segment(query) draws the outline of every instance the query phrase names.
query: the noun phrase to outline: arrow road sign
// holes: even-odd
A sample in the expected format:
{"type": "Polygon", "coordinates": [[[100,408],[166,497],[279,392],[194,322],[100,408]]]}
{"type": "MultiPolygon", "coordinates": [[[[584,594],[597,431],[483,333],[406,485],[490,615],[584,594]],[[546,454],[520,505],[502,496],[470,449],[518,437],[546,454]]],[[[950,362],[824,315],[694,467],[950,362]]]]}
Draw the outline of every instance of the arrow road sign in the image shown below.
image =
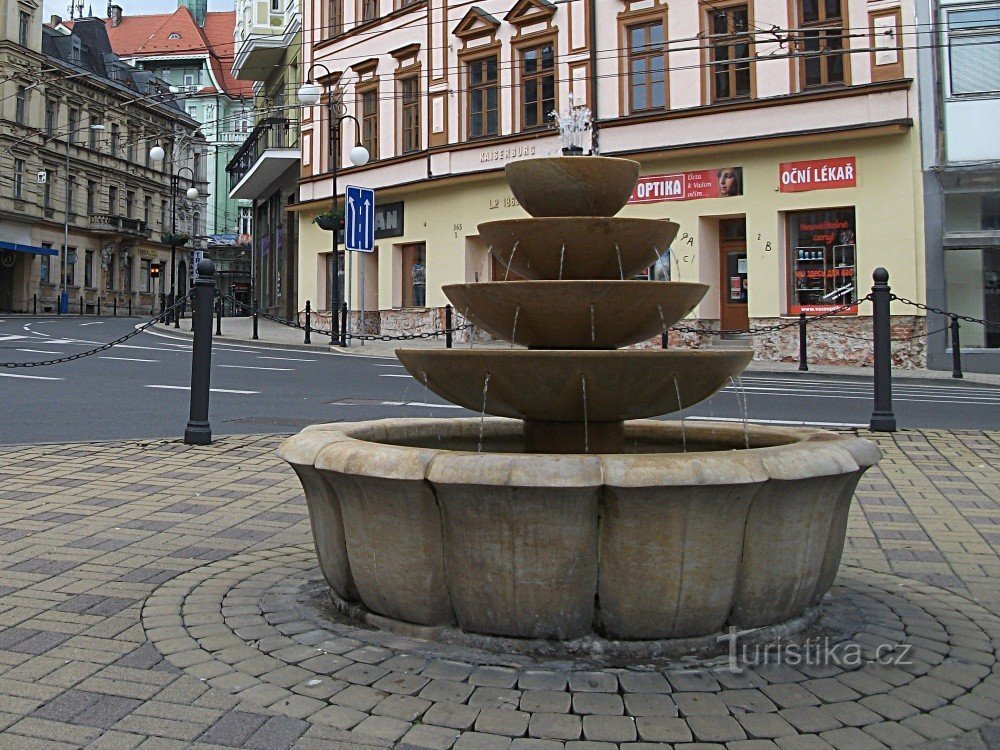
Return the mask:
{"type": "Polygon", "coordinates": [[[375,207],[375,192],[371,189],[352,186],[346,186],[346,209],[345,246],[348,251],[369,252],[374,251],[375,207]]]}

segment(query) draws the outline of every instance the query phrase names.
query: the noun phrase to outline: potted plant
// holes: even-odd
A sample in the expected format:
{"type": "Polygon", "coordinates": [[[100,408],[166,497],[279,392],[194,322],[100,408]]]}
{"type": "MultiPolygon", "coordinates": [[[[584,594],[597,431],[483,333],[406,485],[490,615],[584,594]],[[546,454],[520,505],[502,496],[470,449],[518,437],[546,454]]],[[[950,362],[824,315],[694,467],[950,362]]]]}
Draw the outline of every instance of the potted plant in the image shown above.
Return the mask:
{"type": "Polygon", "coordinates": [[[170,232],[165,232],[161,234],[161,241],[166,244],[174,246],[181,246],[186,245],[190,238],[188,234],[181,232],[174,233],[170,232]]]}
{"type": "Polygon", "coordinates": [[[339,208],[332,208],[320,214],[313,218],[313,222],[323,229],[329,231],[335,231],[343,228],[345,215],[344,210],[339,208]]]}

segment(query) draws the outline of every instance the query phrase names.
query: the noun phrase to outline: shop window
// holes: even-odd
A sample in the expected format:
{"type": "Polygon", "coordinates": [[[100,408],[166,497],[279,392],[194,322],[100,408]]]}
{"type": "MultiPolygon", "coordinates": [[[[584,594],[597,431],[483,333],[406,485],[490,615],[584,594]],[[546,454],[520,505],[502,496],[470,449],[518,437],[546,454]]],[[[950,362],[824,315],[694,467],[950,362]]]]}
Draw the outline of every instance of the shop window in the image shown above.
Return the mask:
{"type": "Polygon", "coordinates": [[[468,94],[469,100],[467,128],[469,137],[474,138],[497,135],[499,131],[499,108],[498,57],[494,55],[467,62],[468,94]]]}
{"type": "Polygon", "coordinates": [[[426,246],[422,244],[402,246],[402,307],[424,307],[426,303],[426,246]]]}
{"type": "Polygon", "coordinates": [[[741,4],[718,9],[713,7],[709,14],[711,40],[710,45],[712,91],[713,101],[723,101],[750,97],[752,93],[752,75],[751,71],[752,41],[749,31],[750,21],[749,5],[741,4]]]}
{"type": "Polygon", "coordinates": [[[132,256],[126,253],[122,255],[122,280],[124,291],[129,292],[133,291],[132,266],[132,256]]]}
{"type": "MultiPolygon", "coordinates": [[[[946,308],[950,311],[978,319],[995,320],[1000,319],[1000,249],[986,247],[982,248],[949,248],[945,250],[946,308]]],[[[962,322],[961,327],[961,342],[963,347],[973,347],[1000,348],[1000,329],[967,322],[962,322]]]]}
{"type": "Polygon", "coordinates": [[[62,280],[63,287],[71,286],[75,286],[75,269],[77,252],[75,247],[68,247],[68,251],[65,245],[62,248],[65,258],[63,263],[61,259],[63,269],[62,280]]]}
{"type": "Polygon", "coordinates": [[[402,99],[401,122],[402,136],[401,140],[403,153],[408,153],[420,150],[420,95],[419,76],[415,75],[400,80],[402,99]]]}
{"type": "Polygon", "coordinates": [[[84,273],[84,286],[88,288],[93,288],[94,250],[85,250],[84,273]]]}
{"type": "Polygon", "coordinates": [[[547,43],[539,46],[521,50],[521,119],[522,129],[542,127],[555,108],[555,54],[553,44],[547,43]]]}
{"type": "Polygon", "coordinates": [[[951,94],[955,96],[993,94],[1000,93],[1000,66],[997,62],[997,50],[1000,43],[1000,5],[994,7],[952,11],[947,14],[948,38],[948,52],[951,94]]]}
{"type": "Polygon", "coordinates": [[[372,161],[379,159],[379,124],[378,93],[377,88],[371,88],[361,93],[362,116],[361,120],[362,126],[362,144],[368,151],[372,161]]]}
{"type": "Polygon", "coordinates": [[[855,212],[853,208],[788,213],[788,219],[791,289],[789,309],[790,314],[826,312],[857,298],[857,269],[855,212]]]}
{"type": "Polygon", "coordinates": [[[843,52],[845,29],[842,0],[799,0],[798,6],[801,35],[799,42],[801,87],[805,88],[841,84],[845,83],[845,57],[843,52]]]}
{"type": "Polygon", "coordinates": [[[149,293],[152,287],[151,266],[151,261],[148,259],[140,259],[140,291],[144,293],[149,293]]]}
{"type": "MultiPolygon", "coordinates": [[[[46,255],[41,256],[40,271],[40,275],[39,279],[40,283],[51,283],[51,260],[52,256],[46,255]]],[[[43,242],[41,247],[51,250],[53,246],[52,243],[43,242]]]]}
{"type": "Polygon", "coordinates": [[[630,111],[634,113],[656,109],[663,109],[666,105],[666,86],[664,34],[664,25],[661,20],[628,28],[629,94],[630,111]]]}

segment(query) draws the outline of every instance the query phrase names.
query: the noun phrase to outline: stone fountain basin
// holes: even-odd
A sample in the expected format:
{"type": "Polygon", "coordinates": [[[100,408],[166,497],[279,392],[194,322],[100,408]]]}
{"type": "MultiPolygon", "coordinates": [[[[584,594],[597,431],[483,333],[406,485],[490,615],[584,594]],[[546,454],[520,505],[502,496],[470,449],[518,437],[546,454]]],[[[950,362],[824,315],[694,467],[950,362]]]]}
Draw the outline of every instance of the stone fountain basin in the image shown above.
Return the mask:
{"type": "Polygon", "coordinates": [[[464,348],[435,350],[419,349],[397,349],[396,355],[412,376],[442,398],[471,410],[498,416],[547,422],[613,422],[672,413],[704,401],[741,372],[754,356],[751,350],[568,350],[558,351],[464,348]]]}
{"type": "Polygon", "coordinates": [[[504,268],[527,279],[575,280],[590,279],[629,279],[655,263],[661,253],[668,249],[675,238],[679,227],[676,223],[655,219],[604,217],[577,217],[573,218],[545,218],[501,220],[478,224],[478,230],[494,256],[504,268]]]}
{"type": "Polygon", "coordinates": [[[540,217],[567,216],[612,216],[624,207],[633,191],[639,176],[640,164],[636,161],[618,158],[573,156],[565,157],[527,159],[510,162],[505,167],[506,177],[513,193],[521,205],[531,216],[540,217]]]}
{"type": "Polygon", "coordinates": [[[520,454],[522,424],[513,420],[489,419],[399,420],[313,426],[286,440],[278,451],[299,475],[305,490],[320,567],[336,596],[388,619],[425,626],[457,625],[470,633],[531,638],[574,638],[593,632],[615,639],[689,638],[714,633],[728,625],[750,629],[787,621],[820,601],[834,580],[842,554],[851,499],[861,474],[881,457],[877,446],[852,434],[750,425],[643,421],[626,424],[626,440],[636,453],[597,455],[520,454]],[[680,452],[684,438],[690,452],[680,452]]]}
{"type": "Polygon", "coordinates": [[[697,283],[650,281],[564,281],[485,282],[444,286],[443,290],[456,309],[480,328],[499,338],[532,348],[563,349],[613,349],[649,340],[686,315],[699,303],[709,287],[697,283]]]}

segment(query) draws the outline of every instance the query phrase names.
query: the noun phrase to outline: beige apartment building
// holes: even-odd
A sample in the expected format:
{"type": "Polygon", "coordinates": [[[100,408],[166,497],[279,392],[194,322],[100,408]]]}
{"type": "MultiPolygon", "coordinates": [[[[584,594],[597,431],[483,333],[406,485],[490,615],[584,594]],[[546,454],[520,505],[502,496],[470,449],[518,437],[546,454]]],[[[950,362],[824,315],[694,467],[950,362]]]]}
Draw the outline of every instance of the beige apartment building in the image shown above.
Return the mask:
{"type": "MultiPolygon", "coordinates": [[[[71,26],[54,17],[43,25],[40,2],[5,2],[0,27],[0,175],[0,312],[56,312],[61,293],[68,297],[68,311],[108,312],[115,307],[147,313],[159,307],[159,294],[169,290],[171,248],[169,242],[175,207],[178,233],[193,239],[204,233],[206,186],[201,158],[204,140],[167,85],[124,64],[112,53],[103,20],[92,18],[77,19],[71,26]],[[158,143],[167,151],[162,165],[149,159],[149,150],[158,143]],[[201,191],[198,200],[188,200],[185,192],[193,185],[201,191]],[[172,196],[171,174],[182,174],[172,196]],[[155,279],[153,266],[163,269],[155,279]]],[[[177,288],[186,290],[192,243],[177,248],[177,288]]]]}
{"type": "MultiPolygon", "coordinates": [[[[559,154],[563,146],[550,113],[584,105],[594,112],[594,132],[585,145],[602,155],[627,157],[641,162],[641,182],[621,215],[670,219],[682,227],[672,248],[650,248],[650,277],[703,282],[710,290],[686,324],[701,329],[747,329],[837,309],[868,292],[874,268],[885,265],[898,295],[921,300],[925,287],[915,51],[912,47],[913,9],[907,0],[731,0],[681,3],[662,0],[484,0],[473,5],[452,0],[303,1],[303,66],[324,73],[315,80],[358,120],[343,122],[336,147],[339,200],[348,184],[376,189],[376,251],[339,260],[330,250],[330,236],[312,220],[332,204],[330,133],[325,105],[303,109],[299,195],[299,306],[326,308],[339,265],[348,266],[347,294],[354,310],[364,306],[366,324],[387,333],[440,326],[444,284],[494,279],[501,273],[476,229],[482,221],[525,216],[505,183],[503,168],[508,161],[559,154]],[[373,156],[363,167],[352,167],[347,156],[358,138],[373,156]]],[[[811,328],[813,347],[826,362],[868,362],[871,307],[862,302],[811,328]]],[[[906,367],[925,364],[924,317],[902,305],[892,308],[897,334],[917,336],[895,353],[906,367]]],[[[790,359],[797,355],[795,328],[752,337],[759,358],[790,359]]],[[[689,345],[709,344],[715,337],[686,335],[689,345]]]]}

